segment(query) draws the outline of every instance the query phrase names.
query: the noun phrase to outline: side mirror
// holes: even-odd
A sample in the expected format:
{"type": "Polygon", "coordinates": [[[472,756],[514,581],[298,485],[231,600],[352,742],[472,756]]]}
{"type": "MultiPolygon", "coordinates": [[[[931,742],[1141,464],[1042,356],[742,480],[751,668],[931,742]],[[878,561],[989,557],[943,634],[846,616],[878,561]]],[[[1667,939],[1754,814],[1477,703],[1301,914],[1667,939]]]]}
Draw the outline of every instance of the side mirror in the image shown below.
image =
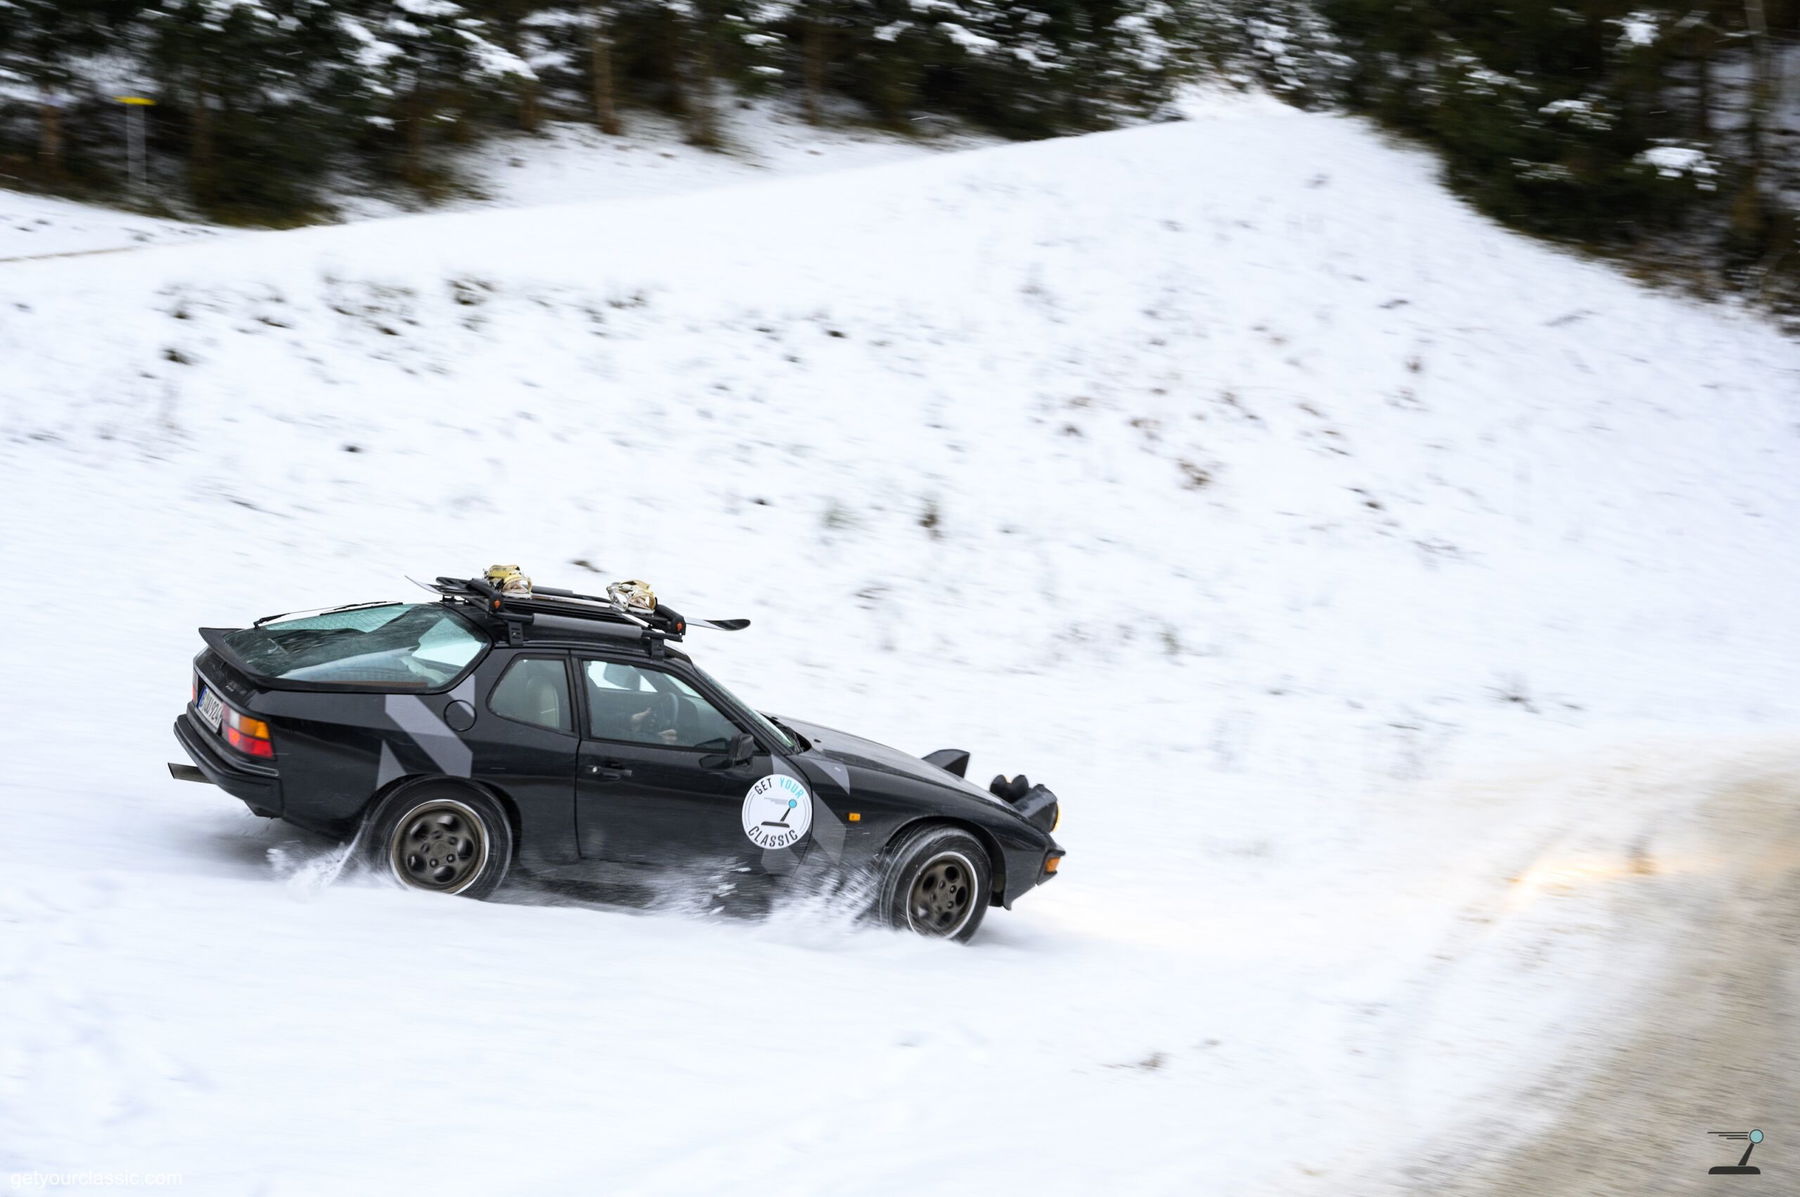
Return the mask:
{"type": "Polygon", "coordinates": [[[753,737],[747,733],[740,733],[732,739],[728,751],[731,766],[737,766],[749,763],[754,757],[756,750],[756,743],[753,737]]]}
{"type": "Polygon", "coordinates": [[[707,768],[722,769],[748,764],[755,755],[756,745],[754,738],[749,733],[740,733],[733,737],[724,753],[708,755],[701,758],[701,765],[707,768]]]}

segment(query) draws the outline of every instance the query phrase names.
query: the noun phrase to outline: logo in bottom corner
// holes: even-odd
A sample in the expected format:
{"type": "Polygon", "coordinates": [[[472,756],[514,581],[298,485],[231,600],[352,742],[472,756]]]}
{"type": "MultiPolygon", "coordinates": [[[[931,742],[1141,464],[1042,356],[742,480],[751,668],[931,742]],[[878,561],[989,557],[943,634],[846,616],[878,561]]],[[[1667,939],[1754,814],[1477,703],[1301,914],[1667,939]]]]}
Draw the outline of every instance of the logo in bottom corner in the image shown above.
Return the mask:
{"type": "Polygon", "coordinates": [[[1729,1141],[1744,1142],[1748,1144],[1736,1165],[1720,1165],[1709,1168],[1708,1175],[1761,1175],[1761,1168],[1749,1164],[1750,1157],[1756,1146],[1764,1140],[1764,1132],[1758,1128],[1747,1131],[1712,1131],[1707,1134],[1729,1141]]]}
{"type": "Polygon", "coordinates": [[[811,795],[800,781],[785,774],[772,774],[759,779],[747,792],[743,802],[741,816],[744,833],[753,844],[765,849],[788,848],[807,834],[812,820],[811,795]]]}

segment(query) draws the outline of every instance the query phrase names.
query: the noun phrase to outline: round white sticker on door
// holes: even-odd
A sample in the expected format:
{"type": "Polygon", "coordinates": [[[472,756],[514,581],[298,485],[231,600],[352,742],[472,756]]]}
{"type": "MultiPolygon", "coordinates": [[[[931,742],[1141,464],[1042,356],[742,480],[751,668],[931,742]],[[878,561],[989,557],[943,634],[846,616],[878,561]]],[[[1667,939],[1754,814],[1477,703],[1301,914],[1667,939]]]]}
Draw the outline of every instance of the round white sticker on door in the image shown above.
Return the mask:
{"type": "Polygon", "coordinates": [[[806,787],[799,780],[784,774],[772,774],[759,779],[746,794],[741,811],[743,830],[752,843],[764,849],[781,849],[796,843],[808,832],[812,818],[811,799],[806,787]]]}

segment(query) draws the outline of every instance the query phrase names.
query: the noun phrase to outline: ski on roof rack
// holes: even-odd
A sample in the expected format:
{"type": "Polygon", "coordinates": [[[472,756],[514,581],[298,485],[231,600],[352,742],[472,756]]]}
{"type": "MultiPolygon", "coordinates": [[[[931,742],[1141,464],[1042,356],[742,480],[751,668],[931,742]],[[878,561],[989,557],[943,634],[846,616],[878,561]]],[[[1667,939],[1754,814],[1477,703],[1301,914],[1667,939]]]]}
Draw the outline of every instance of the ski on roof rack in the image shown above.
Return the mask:
{"type": "Polygon", "coordinates": [[[540,614],[636,626],[654,655],[667,640],[681,640],[690,626],[726,631],[741,630],[749,626],[749,619],[688,620],[658,600],[648,583],[635,580],[610,584],[603,595],[592,595],[559,588],[534,586],[516,565],[494,565],[481,577],[462,579],[441,575],[432,583],[419,583],[448,601],[475,607],[489,618],[506,624],[509,644],[523,644],[523,630],[540,614]]]}

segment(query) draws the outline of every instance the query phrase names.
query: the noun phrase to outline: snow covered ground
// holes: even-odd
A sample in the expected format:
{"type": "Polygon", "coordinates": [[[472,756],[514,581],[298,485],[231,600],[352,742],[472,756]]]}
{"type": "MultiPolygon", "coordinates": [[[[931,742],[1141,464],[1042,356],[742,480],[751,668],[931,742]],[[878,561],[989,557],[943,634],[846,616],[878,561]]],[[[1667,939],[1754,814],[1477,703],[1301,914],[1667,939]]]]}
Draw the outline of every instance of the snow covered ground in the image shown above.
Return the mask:
{"type": "MultiPolygon", "coordinates": [[[[454,156],[455,172],[466,181],[467,193],[444,200],[450,210],[536,205],[678,193],[787,175],[806,175],[915,159],[933,154],[995,145],[999,139],[967,131],[948,123],[922,123],[913,137],[847,123],[811,126],[783,105],[761,100],[742,100],[722,105],[718,114],[722,148],[708,151],[685,143],[681,122],[648,110],[622,112],[623,134],[609,137],[589,123],[547,122],[538,133],[498,137],[454,156]]],[[[332,199],[345,218],[358,219],[395,215],[402,211],[394,202],[349,191],[332,199]]],[[[1196,96],[1196,104],[1216,108],[1222,101],[1196,96]]]]}
{"type": "Polygon", "coordinates": [[[148,244],[189,241],[214,235],[218,230],[205,226],[141,215],[133,212],[96,207],[53,197],[0,190],[0,265],[19,260],[132,249],[148,244]]]}
{"type": "MultiPolygon", "coordinates": [[[[723,107],[719,115],[722,148],[708,151],[685,143],[679,122],[651,111],[626,110],[622,135],[608,137],[589,124],[547,121],[538,133],[501,136],[451,154],[447,162],[462,185],[439,201],[439,211],[464,211],[691,192],[776,177],[837,171],[995,145],[999,140],[945,123],[922,124],[912,137],[842,122],[811,126],[778,104],[744,99],[723,107]]],[[[93,207],[56,198],[0,190],[0,261],[110,251],[216,236],[236,236],[241,230],[157,218],[123,210],[93,207]]],[[[411,211],[392,192],[378,193],[346,181],[325,198],[340,220],[361,221],[401,215],[411,211]]],[[[1195,93],[1187,106],[1196,113],[1235,109],[1257,100],[1195,93]]]]}
{"type": "MultiPolygon", "coordinates": [[[[1703,932],[1764,912],[1718,879],[1789,875],[1778,837],[1755,839],[1800,768],[1800,558],[1800,352],[1747,315],[1644,292],[1606,270],[1500,232],[1438,189],[1431,162],[1346,119],[1246,108],[1197,121],[685,194],[398,219],[0,267],[0,457],[16,581],[0,779],[0,1173],[179,1173],[186,1192],[357,1192],[891,1193],[902,1189],[1244,1193],[1438,1191],[1478,1154],[1500,1179],[1568,1102],[1605,1112],[1587,1081],[1636,1060],[1703,932]],[[913,750],[969,747],[977,773],[1026,770],[1065,796],[1063,877],[990,921],[971,949],[911,941],[802,903],[759,923],[551,902],[528,891],[485,905],[417,897],[333,866],[333,848],[164,775],[199,625],[409,590],[400,575],[473,570],[500,559],[553,583],[645,576],[692,615],[752,617],[751,632],[694,642],[707,667],[768,709],[819,718],[913,750]]],[[[1644,1118],[1662,1136],[1769,1116],[1781,1094],[1723,1057],[1717,1102],[1644,1118]]],[[[1763,1057],[1795,1059],[1794,1027],[1775,1021],[1763,1057]]]]}

